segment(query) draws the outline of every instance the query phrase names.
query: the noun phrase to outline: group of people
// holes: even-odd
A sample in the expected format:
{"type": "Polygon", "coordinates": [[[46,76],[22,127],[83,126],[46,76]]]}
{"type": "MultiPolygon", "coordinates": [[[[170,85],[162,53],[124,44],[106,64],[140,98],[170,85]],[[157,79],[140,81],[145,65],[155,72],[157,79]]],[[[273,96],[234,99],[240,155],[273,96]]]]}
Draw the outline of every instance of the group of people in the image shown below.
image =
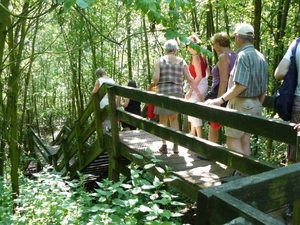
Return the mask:
{"type": "MultiPolygon", "coordinates": [[[[242,23],[237,26],[233,34],[235,41],[235,45],[238,50],[236,53],[231,50],[230,45],[230,37],[224,32],[215,34],[211,39],[214,48],[218,56],[218,60],[215,66],[210,70],[206,59],[201,53],[197,53],[195,49],[191,47],[196,44],[201,46],[201,42],[197,36],[193,35],[188,38],[190,42],[186,47],[189,52],[192,56],[191,62],[188,66],[183,58],[177,57],[178,47],[178,43],[174,40],[168,40],[165,44],[165,49],[166,55],[159,58],[155,64],[155,71],[153,81],[157,86],[157,92],[165,94],[179,97],[183,95],[182,80],[182,73],[189,83],[191,88],[187,93],[185,97],[198,102],[204,102],[209,105],[224,106],[228,108],[251,114],[260,115],[262,111],[262,105],[267,87],[268,71],[268,65],[264,56],[253,47],[254,37],[254,29],[250,24],[242,23]],[[208,88],[207,79],[205,79],[211,74],[213,78],[212,87],[205,100],[205,96],[208,88]]],[[[227,137],[227,146],[232,149],[245,154],[250,155],[250,134],[246,132],[237,130],[229,127],[225,127],[225,134],[227,137]]],[[[160,122],[166,125],[169,119],[170,124],[174,129],[178,129],[177,114],[178,113],[155,107],[155,111],[159,116],[160,122]]],[[[202,138],[202,120],[194,117],[187,117],[191,124],[191,134],[202,138]]],[[[218,130],[221,125],[211,122],[209,130],[209,140],[215,142],[218,140],[218,130]]],[[[166,141],[162,140],[161,152],[167,153],[166,141]]],[[[172,151],[178,152],[176,144],[172,151]]]]}
{"type": "MultiPolygon", "coordinates": [[[[256,115],[261,115],[262,111],[262,106],[267,88],[268,72],[268,64],[263,54],[254,48],[254,29],[250,24],[242,23],[237,25],[235,30],[232,34],[237,52],[232,51],[230,47],[230,39],[226,32],[216,33],[211,39],[211,43],[218,56],[217,62],[213,67],[211,71],[207,60],[202,53],[197,52],[194,47],[202,44],[199,38],[195,34],[189,37],[190,43],[186,45],[186,49],[192,55],[189,66],[185,60],[177,55],[179,48],[176,40],[167,40],[164,46],[165,50],[165,55],[158,58],[155,63],[153,82],[157,93],[183,98],[183,76],[189,84],[189,89],[185,95],[185,98],[198,102],[204,102],[209,105],[221,106],[236,110],[244,113],[256,115]],[[207,77],[212,75],[212,83],[211,90],[207,93],[208,87],[207,77]]],[[[250,133],[225,126],[226,143],[228,148],[250,156],[250,133]]],[[[298,83],[296,88],[291,122],[296,123],[295,129],[300,133],[300,45],[296,51],[296,62],[298,70],[298,83]]],[[[158,115],[160,123],[167,126],[169,123],[172,128],[178,130],[179,126],[177,118],[178,113],[167,109],[154,106],[154,115],[158,115]]],[[[281,61],[275,71],[274,77],[279,80],[283,80],[290,66],[292,43],[281,61]]],[[[93,89],[92,94],[96,93],[104,82],[113,84],[115,83],[112,79],[107,77],[104,69],[100,68],[95,71],[98,78],[93,89]]],[[[117,101],[117,106],[121,105],[128,111],[140,115],[141,111],[140,106],[140,102],[128,99],[122,104],[119,97],[117,101]]],[[[189,116],[188,119],[191,125],[190,135],[191,134],[202,138],[202,128],[203,124],[201,119],[189,116]]],[[[218,130],[222,125],[210,121],[208,140],[214,142],[218,142],[218,130]]],[[[289,145],[287,148],[287,161],[292,163],[296,162],[296,147],[289,145]]],[[[168,153],[167,143],[165,139],[162,139],[162,145],[158,150],[164,154],[168,153]]],[[[107,95],[100,103],[100,109],[109,103],[107,95]]],[[[135,129],[135,127],[122,122],[123,130],[135,129]]],[[[174,153],[178,153],[178,145],[174,143],[172,149],[174,153]]],[[[110,122],[108,118],[103,124],[110,129],[110,122]]],[[[136,87],[135,81],[130,81],[127,86],[136,87]]],[[[292,212],[292,203],[290,206],[290,212],[292,212]]]]}
{"type": "MultiPolygon", "coordinates": [[[[210,69],[207,59],[200,53],[195,50],[195,45],[201,46],[201,41],[195,34],[189,37],[189,42],[186,46],[187,51],[192,55],[189,66],[185,60],[177,55],[179,48],[178,44],[176,40],[169,40],[164,43],[165,55],[158,58],[155,63],[153,82],[157,93],[183,98],[184,93],[183,88],[183,76],[189,84],[189,89],[185,95],[185,98],[198,102],[205,102],[205,104],[225,107],[249,114],[257,115],[261,115],[262,111],[262,106],[267,88],[268,72],[268,64],[263,54],[254,48],[254,29],[250,24],[242,23],[237,25],[235,30],[232,34],[237,52],[232,51],[230,47],[230,38],[226,32],[215,33],[211,38],[212,45],[218,56],[217,63],[210,69]],[[207,78],[212,75],[212,84],[209,93],[207,78]]],[[[229,127],[225,127],[226,143],[228,148],[250,156],[250,134],[246,132],[235,129],[229,127]]],[[[154,114],[159,116],[159,122],[165,125],[169,125],[178,131],[179,126],[177,117],[178,113],[161,107],[154,107],[154,114]]],[[[277,68],[274,75],[276,79],[283,79],[288,69],[290,62],[291,49],[290,47],[277,68]]],[[[119,97],[117,101],[117,106],[123,106],[126,111],[140,115],[141,113],[141,103],[127,98],[122,105],[119,97]]],[[[202,120],[196,117],[188,116],[188,120],[190,123],[190,134],[202,138],[202,120]]],[[[107,77],[104,69],[100,68],[95,71],[98,78],[93,89],[92,94],[96,93],[99,89],[102,83],[115,83],[112,79],[107,77]]],[[[300,84],[297,85],[295,96],[295,101],[292,122],[300,123],[300,84]]],[[[217,142],[219,131],[221,125],[213,122],[210,122],[208,139],[213,142],[217,142]]],[[[296,158],[296,152],[294,146],[288,146],[287,159],[293,163],[296,158]]],[[[164,154],[168,152],[167,144],[166,140],[162,139],[162,144],[159,150],[164,154]]],[[[131,130],[136,128],[128,124],[122,123],[123,130],[131,130]]],[[[107,95],[100,103],[100,109],[108,104],[107,95]]],[[[172,148],[174,153],[178,153],[178,146],[175,142],[172,148]]],[[[300,47],[297,51],[298,58],[297,65],[300,68],[300,47]]],[[[128,86],[137,88],[135,81],[129,81],[128,86]]],[[[110,128],[109,118],[104,124],[110,128]]],[[[300,130],[300,125],[295,128],[300,130]]],[[[300,81],[300,69],[298,76],[300,81]]]]}

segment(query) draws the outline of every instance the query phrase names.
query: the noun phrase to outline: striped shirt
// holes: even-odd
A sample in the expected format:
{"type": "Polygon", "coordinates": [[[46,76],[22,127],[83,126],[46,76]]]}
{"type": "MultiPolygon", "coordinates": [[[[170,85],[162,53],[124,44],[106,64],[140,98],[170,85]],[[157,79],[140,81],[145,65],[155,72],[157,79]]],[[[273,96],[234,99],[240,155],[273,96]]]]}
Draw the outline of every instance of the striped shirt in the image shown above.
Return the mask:
{"type": "Polygon", "coordinates": [[[247,89],[240,93],[237,97],[258,97],[266,92],[268,76],[268,64],[263,54],[256,50],[252,44],[243,46],[237,53],[236,61],[234,67],[231,72],[230,76],[229,85],[229,90],[233,86],[235,82],[247,87],[247,89]]]}
{"type": "Polygon", "coordinates": [[[183,71],[184,67],[187,63],[183,60],[178,63],[173,63],[168,61],[165,57],[161,57],[160,62],[160,76],[157,89],[157,93],[168,94],[173,94],[177,93],[179,94],[183,94],[183,71]]]}

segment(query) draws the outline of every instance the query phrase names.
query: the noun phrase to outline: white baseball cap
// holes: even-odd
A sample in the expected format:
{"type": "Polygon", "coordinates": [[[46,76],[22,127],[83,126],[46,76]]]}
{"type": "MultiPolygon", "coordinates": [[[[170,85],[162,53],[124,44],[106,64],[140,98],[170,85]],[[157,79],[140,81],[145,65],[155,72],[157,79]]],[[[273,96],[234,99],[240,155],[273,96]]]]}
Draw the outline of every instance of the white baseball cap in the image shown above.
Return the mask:
{"type": "Polygon", "coordinates": [[[242,23],[237,25],[235,30],[233,34],[233,35],[238,34],[247,36],[251,36],[254,37],[254,30],[252,25],[246,23],[242,23]]]}

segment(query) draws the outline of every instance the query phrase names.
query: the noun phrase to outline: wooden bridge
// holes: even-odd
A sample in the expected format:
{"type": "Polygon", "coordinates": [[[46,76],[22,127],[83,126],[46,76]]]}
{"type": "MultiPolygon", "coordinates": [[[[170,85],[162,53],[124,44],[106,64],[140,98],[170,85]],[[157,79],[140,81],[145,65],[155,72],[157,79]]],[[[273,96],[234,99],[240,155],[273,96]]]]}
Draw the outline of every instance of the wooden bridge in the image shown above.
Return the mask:
{"type": "MultiPolygon", "coordinates": [[[[170,128],[117,108],[115,102],[116,96],[120,96],[166,108],[188,115],[219,123],[257,135],[273,140],[299,146],[299,138],[291,123],[240,113],[225,108],[215,107],[154,93],[117,85],[103,85],[87,107],[83,114],[70,129],[66,125],[57,136],[51,147],[45,146],[31,129],[30,136],[30,147],[48,163],[64,176],[76,177],[78,171],[93,172],[108,169],[109,178],[118,181],[120,173],[128,177],[129,171],[126,166],[129,160],[142,167],[147,163],[146,159],[152,156],[162,159],[164,163],[158,163],[156,167],[152,167],[147,170],[162,180],[163,178],[160,168],[167,166],[171,167],[174,175],[179,178],[169,182],[173,187],[191,199],[197,201],[197,224],[224,224],[238,217],[242,217],[254,224],[264,224],[275,225],[285,224],[266,213],[277,209],[290,202],[294,202],[293,224],[300,224],[300,196],[299,192],[300,180],[300,163],[285,167],[280,167],[234,151],[217,144],[192,136],[181,131],[176,131],[170,128]],[[179,145],[179,154],[175,154],[169,149],[167,154],[161,154],[158,150],[161,144],[161,138],[168,140],[170,148],[172,142],[179,145]],[[250,176],[222,184],[222,180],[231,173],[234,168],[250,176]],[[136,131],[119,132],[118,124],[119,119],[138,128],[136,131]],[[104,132],[101,122],[110,114],[112,127],[110,132],[104,132]],[[107,92],[109,97],[109,105],[103,109],[99,109],[99,102],[107,92]],[[197,158],[197,153],[206,157],[210,160],[201,160],[197,158]],[[133,153],[140,153],[144,158],[136,158],[133,153]]],[[[272,98],[268,97],[265,102],[266,109],[272,105],[272,98]]]]}

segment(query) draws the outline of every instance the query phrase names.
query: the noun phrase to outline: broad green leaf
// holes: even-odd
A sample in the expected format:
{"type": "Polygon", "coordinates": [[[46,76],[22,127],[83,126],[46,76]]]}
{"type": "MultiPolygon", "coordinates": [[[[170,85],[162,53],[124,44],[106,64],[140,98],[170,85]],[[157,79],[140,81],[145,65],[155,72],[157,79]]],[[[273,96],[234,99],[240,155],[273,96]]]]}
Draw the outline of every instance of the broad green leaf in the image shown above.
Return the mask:
{"type": "Polygon", "coordinates": [[[175,201],[171,201],[171,205],[181,206],[185,206],[186,204],[181,202],[175,201]]]}
{"type": "Polygon", "coordinates": [[[131,154],[138,159],[143,159],[143,156],[139,154],[133,153],[131,154]]]}
{"type": "Polygon", "coordinates": [[[155,167],[158,171],[159,172],[163,174],[165,173],[165,170],[160,167],[155,167]]]}
{"type": "Polygon", "coordinates": [[[166,217],[168,219],[170,219],[172,214],[173,213],[169,210],[163,210],[163,213],[162,211],[161,216],[166,217]]]}
{"type": "Polygon", "coordinates": [[[119,199],[113,199],[112,203],[115,205],[119,205],[120,206],[125,207],[126,205],[123,200],[119,199]]]}
{"type": "Polygon", "coordinates": [[[159,199],[153,201],[156,203],[160,203],[158,204],[166,205],[170,203],[170,199],[162,198],[164,199],[159,199]]]}
{"type": "Polygon", "coordinates": [[[149,206],[141,205],[139,209],[141,212],[152,212],[151,208],[147,207],[149,206]]]}
{"type": "Polygon", "coordinates": [[[153,164],[148,164],[144,166],[145,171],[146,170],[151,168],[155,166],[155,164],[151,163],[153,164]]]}
{"type": "Polygon", "coordinates": [[[86,8],[90,6],[90,2],[89,2],[85,0],[77,0],[76,3],[79,7],[84,8],[86,8]]]}

